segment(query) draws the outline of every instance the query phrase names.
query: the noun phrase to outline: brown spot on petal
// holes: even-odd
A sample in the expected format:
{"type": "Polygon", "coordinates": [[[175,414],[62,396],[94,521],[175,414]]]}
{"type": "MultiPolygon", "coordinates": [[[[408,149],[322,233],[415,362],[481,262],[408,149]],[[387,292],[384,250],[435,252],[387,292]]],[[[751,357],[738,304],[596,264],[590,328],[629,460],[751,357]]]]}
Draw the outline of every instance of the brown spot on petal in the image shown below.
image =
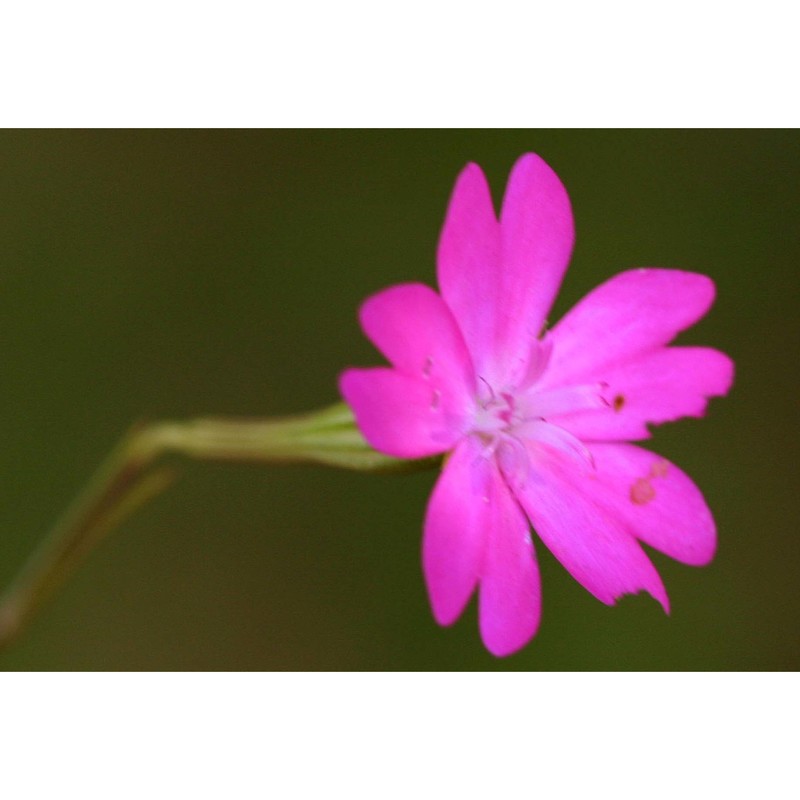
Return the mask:
{"type": "Polygon", "coordinates": [[[652,501],[655,497],[656,493],[654,488],[648,478],[639,478],[632,485],[630,491],[630,498],[633,503],[639,505],[644,505],[652,501]]]}
{"type": "Polygon", "coordinates": [[[620,412],[624,408],[625,402],[625,396],[619,394],[614,397],[613,402],[613,408],[615,412],[620,412]]]}
{"type": "Polygon", "coordinates": [[[656,478],[665,477],[667,474],[669,466],[669,462],[662,458],[661,460],[654,462],[651,467],[650,472],[651,477],[656,478]]]}

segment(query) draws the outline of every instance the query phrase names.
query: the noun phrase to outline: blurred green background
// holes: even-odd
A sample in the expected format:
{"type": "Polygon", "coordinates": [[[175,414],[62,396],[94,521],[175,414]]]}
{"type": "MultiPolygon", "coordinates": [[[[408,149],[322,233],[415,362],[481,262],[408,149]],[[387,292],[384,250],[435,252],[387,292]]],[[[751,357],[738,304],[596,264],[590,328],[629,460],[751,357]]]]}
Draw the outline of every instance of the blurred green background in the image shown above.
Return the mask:
{"type": "Polygon", "coordinates": [[[575,253],[553,319],[597,284],[620,270],[645,265],[691,269],[711,275],[719,288],[716,307],[681,341],[714,345],[734,357],[738,375],[730,398],[712,402],[708,417],[658,428],[649,447],[677,462],[699,483],[715,514],[721,539],[714,564],[699,570],[653,555],[672,599],[670,618],[647,596],[626,597],[613,609],[596,601],[538,544],[543,584],[543,622],[537,638],[518,655],[500,661],[487,654],[479,641],[474,603],[454,628],[439,629],[429,611],[419,563],[422,517],[435,475],[377,476],[310,467],[187,465],[177,486],[130,521],[96,551],[14,647],[0,656],[0,668],[17,670],[266,669],[784,670],[800,667],[798,428],[798,314],[800,133],[788,131],[7,131],[0,133],[0,359],[4,384],[0,398],[0,580],[6,583],[127,427],[137,419],[221,414],[270,416],[312,409],[337,400],[336,377],[344,366],[380,363],[355,321],[363,297],[395,281],[433,281],[436,241],[454,179],[467,160],[483,165],[499,202],[509,169],[522,152],[537,151],[557,170],[572,197],[578,231],[575,253]]]}

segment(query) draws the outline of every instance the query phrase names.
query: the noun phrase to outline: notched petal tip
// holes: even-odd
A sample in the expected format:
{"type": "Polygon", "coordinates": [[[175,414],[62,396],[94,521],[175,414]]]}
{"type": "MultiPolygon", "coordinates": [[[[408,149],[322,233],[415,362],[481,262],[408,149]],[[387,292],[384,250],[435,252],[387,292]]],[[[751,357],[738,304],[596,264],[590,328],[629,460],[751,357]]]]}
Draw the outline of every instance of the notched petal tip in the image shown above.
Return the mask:
{"type": "Polygon", "coordinates": [[[655,348],[669,344],[677,334],[694,324],[707,313],[714,300],[715,290],[713,281],[705,275],[677,270],[654,268],[640,268],[619,273],[594,289],[566,314],[551,332],[555,342],[553,359],[548,374],[548,381],[554,385],[587,378],[605,369],[618,366],[655,348]]]}
{"type": "Polygon", "coordinates": [[[470,162],[459,175],[450,197],[437,249],[437,278],[443,299],[452,312],[464,337],[476,369],[482,370],[486,360],[494,356],[493,345],[495,319],[502,300],[499,295],[498,272],[500,261],[500,230],[489,186],[482,169],[476,164],[470,162]]]}
{"type": "Polygon", "coordinates": [[[450,311],[439,294],[432,287],[419,283],[407,283],[390,287],[368,298],[361,306],[359,317],[364,332],[386,359],[400,372],[428,384],[437,396],[444,395],[461,405],[468,402],[474,382],[473,368],[461,333],[450,311]]]}
{"type": "Polygon", "coordinates": [[[574,242],[574,224],[569,196],[558,176],[539,156],[530,153],[521,157],[513,167],[507,183],[500,214],[500,232],[501,254],[494,271],[496,313],[492,333],[495,357],[487,360],[492,378],[501,383],[518,384],[528,362],[531,341],[540,335],[568,264],[574,242]]]}
{"type": "Polygon", "coordinates": [[[716,298],[716,284],[709,276],[694,271],[661,267],[640,267],[621,272],[609,280],[614,281],[629,282],[634,291],[647,293],[648,289],[656,295],[663,293],[666,298],[683,298],[682,302],[691,308],[693,319],[688,326],[705,316],[713,305],[716,298]]]}
{"type": "Polygon", "coordinates": [[[563,184],[555,171],[542,157],[533,152],[527,152],[517,158],[513,165],[509,175],[508,184],[509,186],[516,182],[524,183],[540,176],[545,176],[556,181],[563,187],[563,184]]]}
{"type": "Polygon", "coordinates": [[[713,561],[716,556],[718,545],[718,539],[716,531],[716,526],[714,525],[713,530],[709,536],[710,542],[704,550],[699,550],[690,558],[681,559],[681,563],[694,567],[706,567],[713,561]]]}
{"type": "MultiPolygon", "coordinates": [[[[514,218],[531,219],[530,215],[544,213],[558,220],[563,227],[561,235],[569,234],[569,238],[574,239],[574,222],[568,192],[555,170],[543,159],[535,153],[526,153],[515,162],[509,176],[500,215],[501,223],[514,223],[514,218]]],[[[571,250],[572,241],[568,243],[571,250]]]]}
{"type": "Polygon", "coordinates": [[[615,606],[618,602],[624,598],[642,595],[648,596],[657,602],[661,607],[665,614],[669,616],[671,612],[671,608],[669,598],[662,581],[659,585],[655,585],[649,588],[644,588],[628,591],[623,591],[616,595],[610,599],[603,599],[602,602],[609,606],[615,606]]]}
{"type": "Polygon", "coordinates": [[[495,641],[485,636],[481,637],[484,645],[490,654],[498,658],[506,658],[520,652],[535,637],[538,630],[538,624],[530,635],[522,641],[511,643],[505,640],[495,641]]]}
{"type": "Polygon", "coordinates": [[[442,234],[439,241],[439,256],[446,260],[452,255],[457,255],[475,244],[486,246],[486,233],[493,230],[497,222],[497,217],[488,181],[483,170],[477,163],[468,162],[457,177],[449,199],[442,234]],[[475,241],[475,235],[479,232],[483,234],[475,241]]]}
{"type": "Polygon", "coordinates": [[[486,509],[483,499],[487,495],[488,463],[477,456],[476,445],[468,439],[458,445],[446,462],[429,500],[423,528],[422,565],[433,615],[437,623],[443,626],[452,625],[461,615],[477,585],[485,540],[486,509]]]}
{"type": "Polygon", "coordinates": [[[394,340],[398,338],[400,333],[413,327],[416,309],[421,302],[428,301],[433,304],[437,301],[430,296],[436,294],[435,290],[424,284],[417,282],[407,282],[390,286],[367,297],[362,303],[358,311],[359,324],[369,340],[391,361],[396,347],[394,340]]]}
{"type": "Polygon", "coordinates": [[[682,563],[693,566],[704,566],[713,559],[717,544],[716,526],[710,510],[701,492],[691,479],[679,467],[656,454],[630,444],[596,444],[591,446],[598,465],[598,481],[585,487],[597,504],[601,505],[622,524],[631,534],[648,546],[682,563]]]}
{"type": "Polygon", "coordinates": [[[358,368],[347,368],[339,374],[337,381],[338,388],[341,395],[347,403],[352,409],[352,404],[348,399],[348,395],[359,370],[358,368]]]}
{"type": "Polygon", "coordinates": [[[716,390],[712,396],[724,396],[728,394],[732,387],[735,379],[735,364],[732,358],[726,354],[717,350],[713,350],[719,363],[718,370],[719,370],[718,383],[716,390]]]}
{"type": "Polygon", "coordinates": [[[488,182],[481,166],[475,162],[470,161],[463,167],[456,180],[456,186],[457,188],[462,181],[467,181],[475,183],[478,182],[488,187],[488,182]]]}

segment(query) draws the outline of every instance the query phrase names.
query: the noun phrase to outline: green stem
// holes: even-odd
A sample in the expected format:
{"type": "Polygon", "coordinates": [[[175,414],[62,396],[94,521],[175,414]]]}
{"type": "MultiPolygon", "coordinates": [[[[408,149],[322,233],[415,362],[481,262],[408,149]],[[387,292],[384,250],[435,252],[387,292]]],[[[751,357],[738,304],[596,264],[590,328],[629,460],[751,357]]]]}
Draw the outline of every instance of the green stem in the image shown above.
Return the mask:
{"type": "Polygon", "coordinates": [[[103,464],[22,569],[0,600],[0,649],[8,645],[27,625],[40,607],[67,579],[81,562],[101,540],[144,504],[162,492],[173,480],[173,471],[156,465],[156,461],[167,454],[202,460],[259,463],[314,463],[363,471],[386,472],[416,471],[438,465],[439,458],[414,461],[398,460],[372,450],[358,431],[350,409],[343,402],[317,412],[284,418],[263,420],[200,419],[181,422],[162,422],[138,427],[131,431],[103,464]]]}

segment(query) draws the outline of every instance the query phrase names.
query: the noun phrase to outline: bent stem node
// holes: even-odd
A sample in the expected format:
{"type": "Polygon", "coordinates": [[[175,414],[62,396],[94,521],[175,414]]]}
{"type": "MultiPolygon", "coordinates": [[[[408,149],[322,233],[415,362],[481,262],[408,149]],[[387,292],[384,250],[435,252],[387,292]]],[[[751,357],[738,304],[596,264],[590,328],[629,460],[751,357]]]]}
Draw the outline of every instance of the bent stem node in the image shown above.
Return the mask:
{"type": "Polygon", "coordinates": [[[359,432],[350,409],[345,403],[339,403],[316,412],[289,417],[263,420],[200,419],[180,422],[159,422],[133,428],[110,455],[22,569],[0,600],[0,650],[20,634],[40,607],[61,585],[99,542],[139,508],[165,490],[174,479],[174,470],[155,465],[160,457],[170,455],[202,460],[263,464],[282,463],[314,463],[361,471],[382,472],[415,471],[437,465],[439,458],[411,461],[395,459],[372,450],[359,432]]]}

